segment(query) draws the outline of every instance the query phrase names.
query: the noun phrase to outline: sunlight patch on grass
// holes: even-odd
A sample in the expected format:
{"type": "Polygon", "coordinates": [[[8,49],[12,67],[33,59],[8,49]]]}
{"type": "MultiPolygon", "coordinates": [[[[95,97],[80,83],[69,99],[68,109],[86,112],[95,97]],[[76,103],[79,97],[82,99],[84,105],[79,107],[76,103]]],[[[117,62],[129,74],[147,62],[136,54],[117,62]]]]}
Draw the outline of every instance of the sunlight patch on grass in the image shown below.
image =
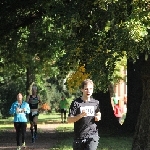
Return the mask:
{"type": "Polygon", "coordinates": [[[74,124],[72,123],[68,123],[70,124],[60,124],[56,129],[56,131],[61,132],[73,132],[73,128],[74,124]]]}
{"type": "Polygon", "coordinates": [[[61,119],[60,118],[60,113],[50,113],[46,114],[39,114],[38,118],[38,122],[41,123],[51,123],[49,124],[54,123],[59,123],[61,119]]]}
{"type": "Polygon", "coordinates": [[[6,124],[0,124],[0,130],[4,130],[3,131],[5,130],[14,129],[14,125],[13,124],[9,124],[5,125],[6,124]]]}

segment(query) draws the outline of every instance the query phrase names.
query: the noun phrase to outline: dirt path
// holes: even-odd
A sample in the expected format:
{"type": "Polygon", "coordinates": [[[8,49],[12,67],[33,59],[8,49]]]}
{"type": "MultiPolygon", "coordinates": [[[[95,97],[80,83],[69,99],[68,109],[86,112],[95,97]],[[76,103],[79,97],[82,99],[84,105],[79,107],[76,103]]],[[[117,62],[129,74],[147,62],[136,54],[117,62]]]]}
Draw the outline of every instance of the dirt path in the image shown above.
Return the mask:
{"type": "MultiPolygon", "coordinates": [[[[58,140],[57,135],[55,132],[55,129],[60,125],[58,124],[49,124],[41,125],[42,124],[38,125],[38,138],[34,144],[31,143],[31,134],[29,128],[30,127],[27,127],[26,140],[26,146],[27,144],[26,150],[48,150],[54,146],[58,140]]],[[[16,130],[12,129],[10,130],[5,130],[1,132],[0,133],[0,150],[16,150],[16,146],[15,131],[16,130]]]]}

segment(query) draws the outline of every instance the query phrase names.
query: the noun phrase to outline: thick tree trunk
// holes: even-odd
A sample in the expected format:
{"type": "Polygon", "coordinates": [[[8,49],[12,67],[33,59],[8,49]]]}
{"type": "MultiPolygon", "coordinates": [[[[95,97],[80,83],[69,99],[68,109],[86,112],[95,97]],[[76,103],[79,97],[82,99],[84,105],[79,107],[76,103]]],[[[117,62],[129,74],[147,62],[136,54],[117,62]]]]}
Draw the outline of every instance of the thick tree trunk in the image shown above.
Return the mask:
{"type": "Polygon", "coordinates": [[[137,124],[134,138],[132,148],[132,150],[150,150],[150,57],[144,64],[142,67],[141,74],[142,74],[143,92],[142,105],[141,103],[140,111],[137,124]]]}
{"type": "Polygon", "coordinates": [[[140,107],[142,99],[142,94],[143,96],[142,89],[141,71],[141,68],[143,64],[143,59],[141,55],[140,59],[138,59],[134,64],[133,62],[128,60],[127,63],[127,111],[126,118],[122,127],[124,131],[130,132],[134,132],[135,131],[135,127],[137,122],[137,118],[139,114],[140,107]]]}
{"type": "Polygon", "coordinates": [[[134,134],[136,123],[137,125],[137,119],[139,114],[140,108],[141,103],[143,94],[142,86],[141,73],[141,69],[144,63],[144,57],[142,56],[140,56],[140,60],[139,58],[134,64],[133,62],[128,60],[127,65],[127,91],[128,89],[127,96],[127,111],[126,118],[123,125],[121,126],[116,119],[116,118],[113,113],[113,110],[111,104],[110,96],[109,92],[105,93],[101,92],[94,94],[93,93],[93,97],[99,100],[102,114],[102,119],[99,123],[99,126],[111,128],[116,129],[121,128],[121,131],[129,132],[133,132],[134,134]]]}
{"type": "Polygon", "coordinates": [[[94,93],[93,96],[95,99],[99,100],[101,113],[102,117],[101,115],[101,121],[99,121],[98,126],[100,128],[108,128],[110,130],[117,130],[121,128],[121,126],[118,121],[114,114],[113,109],[111,103],[110,93],[108,92],[106,93],[100,92],[96,93],[94,93]]]}

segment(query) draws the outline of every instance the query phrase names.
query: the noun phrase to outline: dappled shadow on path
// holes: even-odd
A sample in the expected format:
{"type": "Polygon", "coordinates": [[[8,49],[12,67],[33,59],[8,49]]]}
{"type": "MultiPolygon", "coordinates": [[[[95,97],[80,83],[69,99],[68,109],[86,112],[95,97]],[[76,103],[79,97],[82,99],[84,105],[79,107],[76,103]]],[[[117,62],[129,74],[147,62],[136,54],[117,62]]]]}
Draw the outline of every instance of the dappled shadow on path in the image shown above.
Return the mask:
{"type": "MultiPolygon", "coordinates": [[[[58,135],[59,134],[55,133],[55,127],[57,126],[51,127],[47,125],[42,126],[42,128],[39,124],[38,134],[38,138],[34,144],[31,143],[31,136],[29,128],[27,129],[26,138],[26,146],[27,144],[26,150],[48,150],[54,146],[58,141],[58,135]]],[[[3,150],[16,150],[16,136],[15,131],[14,129],[5,130],[1,131],[0,132],[0,149],[3,150]]]]}

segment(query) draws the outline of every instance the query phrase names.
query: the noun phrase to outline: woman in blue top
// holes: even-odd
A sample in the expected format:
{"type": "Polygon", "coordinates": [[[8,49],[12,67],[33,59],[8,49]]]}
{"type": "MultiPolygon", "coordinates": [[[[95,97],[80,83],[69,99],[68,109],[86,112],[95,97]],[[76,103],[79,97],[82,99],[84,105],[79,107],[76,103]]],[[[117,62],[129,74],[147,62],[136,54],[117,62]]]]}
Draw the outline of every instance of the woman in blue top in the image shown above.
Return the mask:
{"type": "Polygon", "coordinates": [[[20,138],[20,134],[22,134],[22,145],[25,149],[25,138],[27,123],[27,119],[26,114],[29,114],[30,112],[30,108],[28,103],[22,100],[23,98],[22,94],[20,92],[17,96],[17,101],[12,104],[9,112],[10,114],[14,115],[14,125],[16,132],[17,149],[17,150],[21,150],[20,138]]]}

